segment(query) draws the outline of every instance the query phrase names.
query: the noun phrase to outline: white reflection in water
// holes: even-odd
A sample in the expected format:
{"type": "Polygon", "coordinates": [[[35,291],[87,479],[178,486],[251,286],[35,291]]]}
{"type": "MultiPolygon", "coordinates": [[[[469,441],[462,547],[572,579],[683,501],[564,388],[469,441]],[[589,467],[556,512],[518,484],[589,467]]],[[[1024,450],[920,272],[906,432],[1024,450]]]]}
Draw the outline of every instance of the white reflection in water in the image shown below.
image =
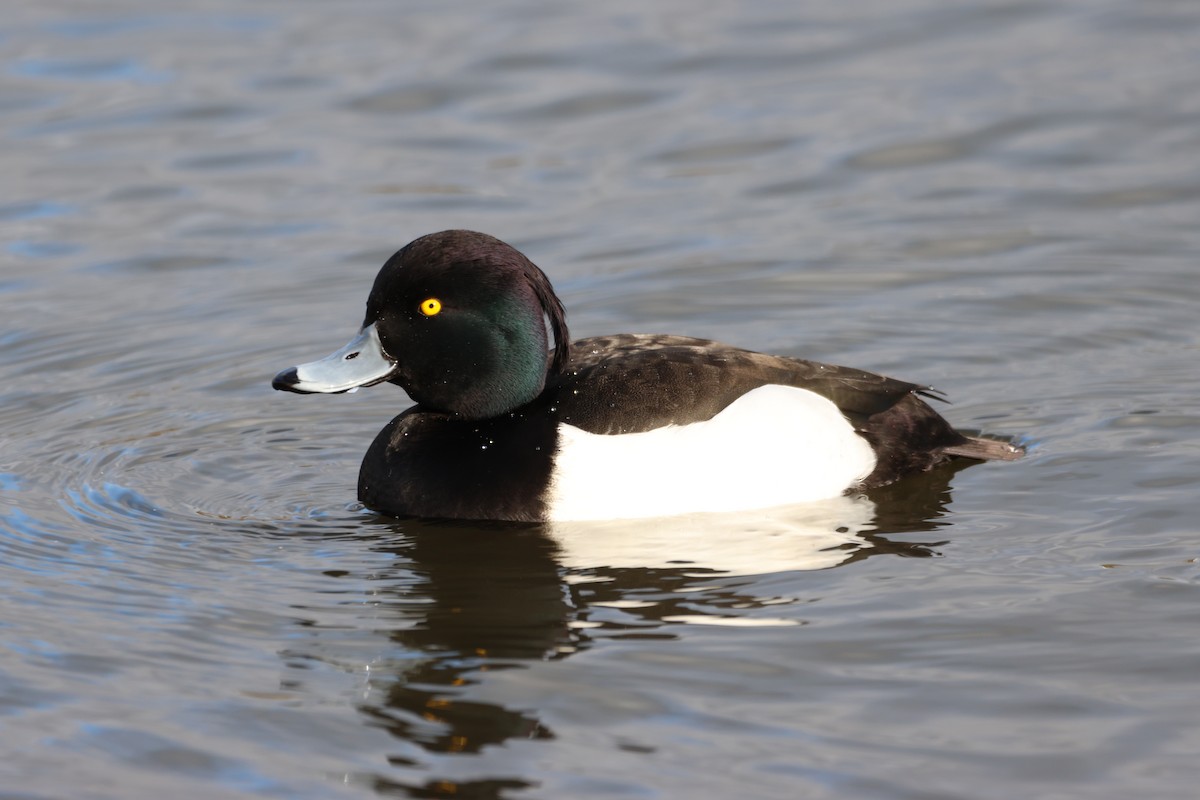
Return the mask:
{"type": "Polygon", "coordinates": [[[870,544],[858,534],[870,528],[877,507],[867,497],[857,496],[748,512],[686,515],[645,520],[557,523],[547,526],[547,532],[560,547],[559,562],[568,569],[613,568],[670,568],[686,575],[703,575],[714,571],[730,575],[753,575],[787,571],[825,569],[839,565],[870,544]]]}

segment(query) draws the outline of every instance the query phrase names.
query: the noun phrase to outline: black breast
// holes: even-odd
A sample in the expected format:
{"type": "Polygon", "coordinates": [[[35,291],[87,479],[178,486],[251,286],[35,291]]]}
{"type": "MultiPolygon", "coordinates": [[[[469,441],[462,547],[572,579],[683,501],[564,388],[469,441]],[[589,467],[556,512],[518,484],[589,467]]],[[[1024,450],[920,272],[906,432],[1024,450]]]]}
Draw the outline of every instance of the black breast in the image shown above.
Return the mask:
{"type": "Polygon", "coordinates": [[[413,407],[391,421],[374,440],[360,468],[358,494],[360,501],[374,510],[396,516],[539,521],[544,517],[543,493],[550,479],[556,437],[555,424],[544,412],[530,408],[482,421],[463,420],[413,407]]]}

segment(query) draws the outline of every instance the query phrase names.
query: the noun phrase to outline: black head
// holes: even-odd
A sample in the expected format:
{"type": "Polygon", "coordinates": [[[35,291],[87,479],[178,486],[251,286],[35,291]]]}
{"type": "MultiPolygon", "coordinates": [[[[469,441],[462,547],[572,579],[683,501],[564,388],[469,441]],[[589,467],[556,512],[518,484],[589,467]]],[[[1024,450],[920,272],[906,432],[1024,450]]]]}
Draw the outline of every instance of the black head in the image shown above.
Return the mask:
{"type": "Polygon", "coordinates": [[[384,353],[397,366],[388,379],[402,387],[418,403],[428,409],[477,419],[496,416],[530,401],[540,394],[549,374],[563,370],[570,350],[564,310],[544,273],[517,250],[490,235],[464,230],[451,230],[420,237],[394,254],[380,270],[368,299],[364,328],[374,325],[384,353]],[[553,357],[548,356],[547,317],[555,340],[553,357]]]}

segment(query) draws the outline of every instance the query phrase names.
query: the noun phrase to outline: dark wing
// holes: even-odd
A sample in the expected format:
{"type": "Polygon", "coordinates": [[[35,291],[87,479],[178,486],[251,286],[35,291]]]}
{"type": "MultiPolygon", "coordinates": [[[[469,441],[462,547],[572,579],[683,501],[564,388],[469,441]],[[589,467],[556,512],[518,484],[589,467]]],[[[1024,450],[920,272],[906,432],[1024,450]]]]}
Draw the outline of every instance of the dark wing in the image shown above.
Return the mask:
{"type": "Polygon", "coordinates": [[[590,432],[608,434],[641,432],[670,424],[681,425],[710,419],[746,392],[768,384],[795,386],[818,393],[834,402],[857,428],[864,429],[870,418],[889,409],[925,387],[854,369],[753,352],[706,340],[676,336],[624,334],[580,340],[572,344],[569,364],[549,393],[560,419],[590,432]]]}
{"type": "Polygon", "coordinates": [[[926,387],[851,368],[758,353],[705,340],[665,335],[618,335],[574,341],[569,365],[544,395],[559,420],[596,434],[636,433],[671,424],[681,425],[710,419],[745,393],[770,383],[807,389],[831,400],[877,453],[876,469],[859,485],[863,489],[886,485],[906,474],[927,470],[953,457],[988,460],[1020,458],[1024,450],[1008,443],[966,436],[957,431],[921,398],[943,399],[926,387]]]}

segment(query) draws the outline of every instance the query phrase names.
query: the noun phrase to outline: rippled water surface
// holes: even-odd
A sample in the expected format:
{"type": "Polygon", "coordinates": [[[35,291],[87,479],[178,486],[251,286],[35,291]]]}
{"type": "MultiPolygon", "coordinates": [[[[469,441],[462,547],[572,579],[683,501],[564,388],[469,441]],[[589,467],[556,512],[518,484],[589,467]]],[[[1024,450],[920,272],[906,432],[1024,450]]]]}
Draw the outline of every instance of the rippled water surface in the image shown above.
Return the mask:
{"type": "Polygon", "coordinates": [[[607,2],[188,2],[46,0],[7,8],[0,32],[0,795],[11,798],[837,798],[1192,797],[1200,774],[1200,500],[1200,5],[1187,2],[607,2]],[[483,230],[513,242],[549,273],[567,304],[574,335],[665,330],[866,368],[940,387],[956,425],[1020,436],[1031,448],[1026,461],[931,474],[868,497],[757,514],[524,530],[386,520],[354,502],[357,464],[373,435],[407,400],[392,386],[341,396],[293,397],[269,389],[275,371],[340,347],[356,329],[374,272],[392,250],[418,235],[452,226],[483,230]]]}

